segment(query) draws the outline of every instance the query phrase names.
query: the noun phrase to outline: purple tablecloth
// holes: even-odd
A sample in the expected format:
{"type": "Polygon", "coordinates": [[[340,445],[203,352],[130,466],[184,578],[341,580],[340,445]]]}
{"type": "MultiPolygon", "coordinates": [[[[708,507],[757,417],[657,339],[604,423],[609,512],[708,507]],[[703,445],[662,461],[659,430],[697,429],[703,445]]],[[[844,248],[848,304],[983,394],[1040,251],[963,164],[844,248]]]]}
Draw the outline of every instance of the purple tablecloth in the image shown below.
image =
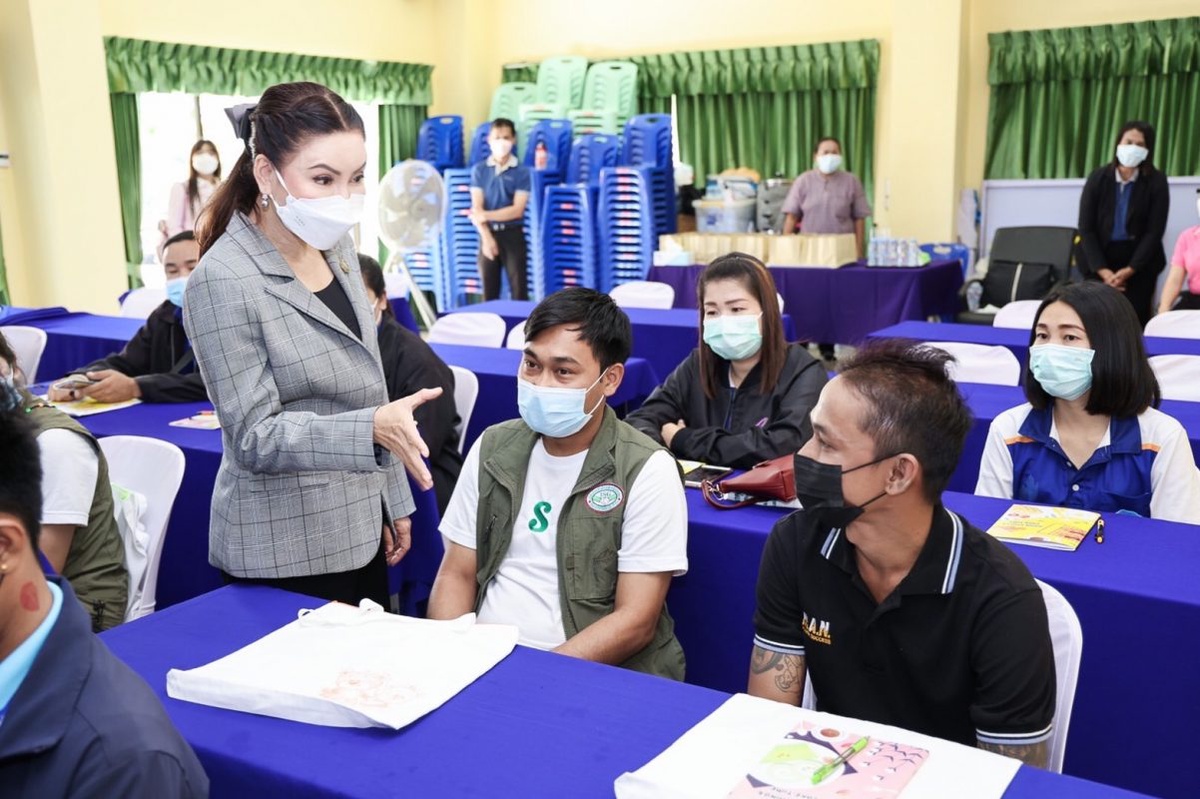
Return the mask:
{"type": "MultiPolygon", "coordinates": [[[[665,380],[670,373],[685,360],[699,344],[698,311],[678,308],[666,309],[626,308],[626,313],[630,319],[633,330],[633,342],[632,355],[649,361],[660,378],[665,380]]],[[[490,312],[501,316],[510,330],[527,319],[537,304],[531,301],[497,300],[462,307],[450,313],[490,312]]],[[[795,331],[790,314],[784,314],[783,325],[786,340],[795,341],[795,331]]]]}
{"type": "MultiPolygon", "coordinates": [[[[989,427],[993,419],[1005,410],[1026,403],[1023,389],[1019,387],[971,383],[959,383],[960,391],[966,399],[975,418],[974,424],[968,435],[958,467],[950,481],[949,490],[974,493],[982,455],[989,427]]],[[[1178,420],[1183,426],[1191,442],[1194,458],[1200,463],[1200,403],[1174,400],[1162,401],[1160,410],[1178,420]]]]}
{"type": "MultiPolygon", "coordinates": [[[[1195,579],[1195,564],[1200,563],[1200,529],[1195,526],[1106,514],[1106,542],[1100,546],[1089,538],[1074,554],[1018,545],[1013,548],[1036,576],[1060,589],[1080,616],[1083,633],[1083,658],[1064,768],[1069,774],[1156,795],[1179,797],[1194,795],[1195,778],[1181,763],[1190,762],[1193,720],[1200,703],[1200,682],[1195,675],[1200,646],[1191,631],[1200,630],[1200,582],[1195,579]],[[1121,731],[1152,731],[1152,735],[1121,731]]],[[[698,491],[689,489],[689,572],[674,580],[667,601],[688,660],[688,681],[723,691],[745,690],[753,632],[754,590],[762,551],[771,528],[787,511],[763,507],[720,512],[706,505],[698,491]]],[[[992,524],[1011,502],[948,492],[944,503],[984,530],[992,524]]]]}
{"type": "MultiPolygon", "coordinates": [[[[261,587],[231,586],[103,634],[102,640],[156,690],[174,724],[196,751],[210,779],[212,796],[300,797],[533,797],[612,798],[614,779],[650,761],[729,698],[724,693],[521,647],[445,704],[401,731],[321,727],[176,701],[165,695],[167,670],[194,668],[231,653],[295,619],[299,609],[315,606],[314,599],[261,587]]],[[[1004,795],[1009,799],[1052,796],[1064,799],[1096,799],[1128,794],[1029,767],[1021,767],[1004,795]]]]}
{"type": "MultiPolygon", "coordinates": [[[[923,320],[930,316],[956,313],[959,308],[958,292],[962,285],[961,266],[957,260],[933,262],[921,268],[884,268],[850,264],[835,269],[811,267],[769,267],[777,288],[785,301],[785,311],[794,318],[796,335],[802,340],[857,344],[874,330],[909,319],[923,320]]],[[[675,307],[696,308],[696,284],[704,265],[651,267],[648,280],[671,284],[675,289],[675,307]]]]}
{"type": "Polygon", "coordinates": [[[420,333],[419,327],[412,312],[410,304],[407,297],[389,298],[390,306],[398,322],[403,326],[416,333],[420,333]]]}
{"type": "MultiPolygon", "coordinates": [[[[515,350],[434,343],[431,348],[449,365],[459,366],[475,373],[479,380],[480,387],[478,399],[468,425],[464,445],[464,453],[485,429],[494,424],[518,417],[516,379],[522,353],[515,350]]],[[[624,381],[608,403],[619,411],[637,408],[659,384],[655,371],[646,360],[634,357],[626,361],[624,381]]]]}
{"type": "Polygon", "coordinates": [[[78,313],[62,313],[57,315],[36,317],[20,323],[39,328],[48,334],[47,344],[40,363],[36,380],[40,382],[55,380],[76,369],[121,350],[143,324],[145,320],[78,313]]]}
{"type": "MultiPolygon", "coordinates": [[[[1014,353],[1024,370],[1027,362],[1030,332],[1026,330],[957,323],[936,323],[924,321],[907,321],[872,332],[869,336],[881,338],[904,338],[920,341],[936,341],[968,343],[995,346],[1004,346],[1014,353]]],[[[1162,337],[1143,337],[1149,356],[1169,354],[1200,355],[1200,340],[1162,337]]]]}
{"type": "MultiPolygon", "coordinates": [[[[156,594],[157,608],[163,608],[222,586],[221,574],[208,563],[208,533],[212,493],[222,454],[221,431],[200,430],[170,426],[170,422],[190,417],[202,410],[212,409],[212,403],[143,404],[125,409],[81,418],[81,422],[96,436],[135,435],[160,439],[175,444],[184,452],[186,463],[184,477],[172,511],[164,544],[156,594]]],[[[393,592],[400,592],[406,602],[416,602],[425,597],[440,564],[442,544],[437,528],[439,519],[434,492],[416,492],[417,510],[413,517],[413,549],[390,574],[393,592]]]]}

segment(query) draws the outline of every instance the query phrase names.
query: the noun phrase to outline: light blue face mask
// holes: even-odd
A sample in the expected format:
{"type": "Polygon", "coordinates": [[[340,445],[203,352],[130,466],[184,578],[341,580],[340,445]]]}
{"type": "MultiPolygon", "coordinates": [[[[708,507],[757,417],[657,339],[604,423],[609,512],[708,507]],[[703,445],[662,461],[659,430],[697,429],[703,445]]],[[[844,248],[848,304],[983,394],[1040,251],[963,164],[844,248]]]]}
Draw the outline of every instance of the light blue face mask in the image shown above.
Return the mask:
{"type": "Polygon", "coordinates": [[[537,433],[552,438],[563,438],[571,436],[583,428],[604,402],[603,396],[591,411],[585,410],[586,395],[604,376],[606,370],[587,388],[567,388],[538,386],[522,378],[517,379],[519,413],[528,426],[537,433]]]}
{"type": "Polygon", "coordinates": [[[1093,377],[1091,365],[1095,354],[1094,349],[1051,344],[1044,344],[1031,347],[1029,351],[1029,365],[1033,376],[1049,395],[1069,401],[1077,399],[1089,391],[1092,385],[1093,377]]]}
{"type": "Polygon", "coordinates": [[[184,294],[188,279],[187,276],[168,279],[165,285],[165,289],[167,297],[176,307],[182,308],[184,303],[184,294]]]}
{"type": "Polygon", "coordinates": [[[751,357],[762,348],[762,336],[759,325],[761,313],[755,316],[745,315],[734,315],[713,317],[704,320],[703,340],[718,356],[728,361],[736,361],[751,357]]]}

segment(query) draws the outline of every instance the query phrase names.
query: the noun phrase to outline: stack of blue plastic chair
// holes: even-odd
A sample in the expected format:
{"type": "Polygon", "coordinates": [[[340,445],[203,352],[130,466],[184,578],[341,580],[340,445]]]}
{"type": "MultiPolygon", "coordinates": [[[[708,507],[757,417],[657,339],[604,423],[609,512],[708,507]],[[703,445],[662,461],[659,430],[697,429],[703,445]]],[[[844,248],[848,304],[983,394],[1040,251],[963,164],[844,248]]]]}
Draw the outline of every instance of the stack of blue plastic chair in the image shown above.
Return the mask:
{"type": "Polygon", "coordinates": [[[677,228],[677,220],[672,149],[671,117],[666,114],[643,114],[632,117],[626,126],[624,134],[621,161],[624,165],[650,168],[651,192],[654,211],[654,226],[656,235],[674,233],[677,228]]]}
{"type": "Polygon", "coordinates": [[[477,126],[473,135],[469,163],[472,166],[487,159],[491,154],[490,145],[488,141],[491,126],[491,122],[487,121],[477,126]]]}
{"type": "Polygon", "coordinates": [[[572,145],[572,124],[566,119],[539,120],[532,128],[525,144],[523,164],[530,167],[535,165],[537,143],[544,143],[547,149],[548,159],[547,170],[561,174],[565,173],[565,167],[569,162],[572,145]]]}
{"type": "Polygon", "coordinates": [[[598,187],[601,169],[618,165],[620,150],[620,141],[617,136],[600,134],[586,134],[575,138],[572,146],[565,179],[568,184],[583,183],[598,187]]]}
{"type": "Polygon", "coordinates": [[[420,127],[418,136],[416,158],[432,164],[440,171],[452,168],[458,168],[464,166],[463,133],[463,121],[460,115],[429,117],[420,127]]]}
{"type": "Polygon", "coordinates": [[[423,291],[433,293],[438,311],[443,312],[450,308],[450,298],[448,274],[442,238],[439,236],[437,240],[422,247],[408,250],[402,256],[404,262],[417,285],[423,291]]]}
{"type": "Polygon", "coordinates": [[[548,186],[543,200],[542,237],[545,264],[544,287],[546,293],[552,293],[564,288],[580,286],[590,288],[597,287],[597,250],[594,211],[595,191],[584,184],[548,186]]]}
{"type": "Polygon", "coordinates": [[[597,218],[600,252],[598,275],[598,289],[607,293],[616,285],[635,280],[644,280],[651,265],[656,242],[653,207],[651,201],[651,169],[647,167],[618,166],[601,169],[600,174],[599,205],[597,218]]]}
{"type": "Polygon", "coordinates": [[[543,299],[547,293],[546,275],[547,267],[543,244],[542,227],[544,197],[548,188],[561,183],[561,173],[550,169],[542,170],[530,169],[530,192],[523,219],[527,251],[527,287],[530,299],[536,301],[543,299]]]}
{"type": "Polygon", "coordinates": [[[447,204],[443,235],[448,278],[448,304],[450,308],[457,307],[470,295],[483,293],[482,282],[478,267],[479,235],[467,215],[471,208],[471,168],[447,169],[443,176],[446,189],[447,204]]]}

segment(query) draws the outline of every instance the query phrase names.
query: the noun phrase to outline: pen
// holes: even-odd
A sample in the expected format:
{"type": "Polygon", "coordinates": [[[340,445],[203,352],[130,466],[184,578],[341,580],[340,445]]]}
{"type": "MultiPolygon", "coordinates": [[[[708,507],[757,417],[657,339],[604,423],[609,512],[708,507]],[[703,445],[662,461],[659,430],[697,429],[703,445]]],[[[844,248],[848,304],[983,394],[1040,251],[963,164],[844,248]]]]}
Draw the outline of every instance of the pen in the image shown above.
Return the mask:
{"type": "Polygon", "coordinates": [[[1104,542],[1105,523],[1102,517],[1097,521],[1096,544],[1103,544],[1104,542]]]}
{"type": "Polygon", "coordinates": [[[848,748],[841,753],[838,757],[815,772],[812,777],[812,784],[817,785],[832,774],[838,767],[846,763],[853,757],[864,749],[869,742],[869,736],[863,736],[848,748]]]}

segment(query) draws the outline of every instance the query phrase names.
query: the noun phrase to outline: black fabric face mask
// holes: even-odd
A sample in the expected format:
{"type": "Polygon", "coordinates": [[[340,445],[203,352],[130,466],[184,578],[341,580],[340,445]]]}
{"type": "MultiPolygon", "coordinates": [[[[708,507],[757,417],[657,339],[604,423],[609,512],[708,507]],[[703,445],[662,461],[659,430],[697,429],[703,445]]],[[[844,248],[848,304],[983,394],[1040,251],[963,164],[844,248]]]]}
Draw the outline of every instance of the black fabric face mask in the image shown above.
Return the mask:
{"type": "Polygon", "coordinates": [[[844,471],[836,464],[825,464],[798,453],[794,457],[794,475],[797,497],[805,511],[811,512],[831,527],[844,528],[863,514],[867,506],[886,495],[886,490],[861,505],[847,505],[842,490],[842,476],[895,456],[887,455],[844,471]]]}

